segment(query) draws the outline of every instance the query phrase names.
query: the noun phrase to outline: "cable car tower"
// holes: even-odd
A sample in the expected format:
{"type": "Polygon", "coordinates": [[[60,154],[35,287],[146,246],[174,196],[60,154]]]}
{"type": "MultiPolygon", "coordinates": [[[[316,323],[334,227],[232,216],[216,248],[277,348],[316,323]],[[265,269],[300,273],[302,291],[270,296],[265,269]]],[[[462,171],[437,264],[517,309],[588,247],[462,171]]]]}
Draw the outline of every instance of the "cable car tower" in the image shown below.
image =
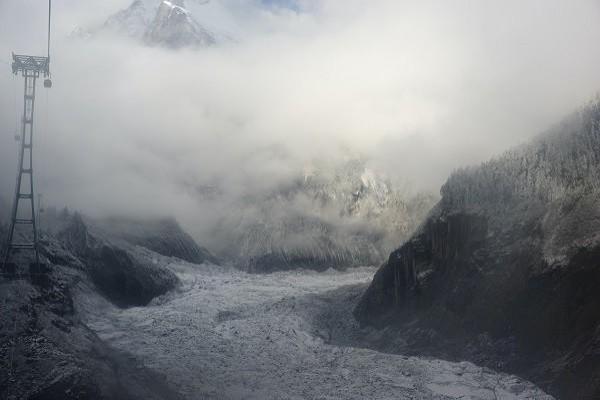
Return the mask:
{"type": "Polygon", "coordinates": [[[19,139],[18,171],[12,209],[11,218],[2,266],[5,270],[12,253],[16,251],[27,250],[33,251],[35,255],[36,268],[39,268],[39,248],[35,209],[33,163],[33,136],[35,100],[37,79],[42,75],[44,76],[44,87],[49,89],[52,85],[50,78],[50,43],[51,15],[52,5],[48,0],[48,51],[46,57],[12,54],[12,72],[16,75],[21,74],[24,79],[24,103],[21,132],[19,139]]]}

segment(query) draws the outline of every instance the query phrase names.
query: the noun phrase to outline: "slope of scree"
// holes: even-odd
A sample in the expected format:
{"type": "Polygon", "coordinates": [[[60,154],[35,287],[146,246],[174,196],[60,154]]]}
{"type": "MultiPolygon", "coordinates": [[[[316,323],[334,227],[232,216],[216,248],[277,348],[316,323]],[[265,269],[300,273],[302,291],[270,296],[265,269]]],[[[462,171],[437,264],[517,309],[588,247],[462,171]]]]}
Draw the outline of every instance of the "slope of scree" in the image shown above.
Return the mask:
{"type": "MultiPolygon", "coordinates": [[[[98,291],[119,306],[141,305],[179,285],[179,279],[167,266],[173,259],[139,246],[134,246],[117,237],[113,238],[105,232],[95,233],[96,228],[89,228],[80,215],[62,212],[52,220],[50,213],[46,213],[45,226],[52,225],[52,232],[44,231],[41,243],[43,270],[31,269],[30,260],[25,253],[14,255],[12,268],[21,274],[38,273],[23,279],[6,276],[0,277],[0,301],[2,312],[0,320],[0,397],[39,400],[62,399],[123,399],[182,399],[177,393],[169,387],[161,375],[136,362],[127,352],[115,350],[103,342],[83,321],[76,299],[99,298],[98,291]]],[[[5,225],[1,225],[0,234],[6,234],[5,225]]]]}
{"type": "Polygon", "coordinates": [[[600,101],[595,101],[527,145],[515,149],[478,167],[456,171],[441,189],[442,199],[413,237],[393,253],[377,273],[353,314],[363,323],[388,328],[372,340],[372,345],[384,350],[470,360],[524,376],[541,385],[561,399],[594,399],[600,397],[600,217],[600,101]]]}

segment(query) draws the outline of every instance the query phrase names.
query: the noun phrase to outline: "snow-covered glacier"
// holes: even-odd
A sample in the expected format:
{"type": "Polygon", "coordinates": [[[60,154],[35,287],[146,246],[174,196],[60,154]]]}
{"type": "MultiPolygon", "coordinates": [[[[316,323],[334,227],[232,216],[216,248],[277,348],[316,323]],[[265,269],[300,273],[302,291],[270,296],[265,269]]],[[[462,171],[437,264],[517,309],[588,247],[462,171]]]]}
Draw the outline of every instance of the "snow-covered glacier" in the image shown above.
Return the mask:
{"type": "Polygon", "coordinates": [[[187,399],[431,399],[553,399],[531,384],[517,377],[496,372],[467,362],[457,363],[382,353],[357,347],[356,337],[363,334],[352,317],[351,311],[359,295],[374,272],[374,268],[358,268],[342,272],[330,270],[324,272],[298,271],[279,272],[269,275],[258,275],[212,266],[174,262],[170,266],[184,283],[180,290],[157,299],[147,307],[118,309],[97,297],[88,295],[77,303],[88,310],[81,314],[87,316],[89,326],[105,341],[116,349],[128,352],[139,367],[159,371],[168,383],[187,399]]]}

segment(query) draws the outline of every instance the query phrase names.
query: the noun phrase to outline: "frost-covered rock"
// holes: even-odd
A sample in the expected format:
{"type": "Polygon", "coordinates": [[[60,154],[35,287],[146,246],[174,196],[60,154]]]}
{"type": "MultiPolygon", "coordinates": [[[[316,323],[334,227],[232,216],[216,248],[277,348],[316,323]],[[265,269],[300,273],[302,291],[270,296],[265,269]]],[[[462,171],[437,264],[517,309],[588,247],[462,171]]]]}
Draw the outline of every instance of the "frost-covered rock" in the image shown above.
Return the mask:
{"type": "MultiPolygon", "coordinates": [[[[80,302],[76,298],[89,300],[101,298],[94,292],[94,285],[90,282],[88,274],[77,265],[56,265],[51,263],[46,265],[43,274],[24,279],[0,279],[0,297],[2,301],[2,312],[0,316],[0,398],[43,400],[55,399],[74,400],[84,399],[95,400],[119,399],[144,400],[182,399],[165,381],[162,375],[132,360],[128,354],[117,351],[104,343],[83,321],[85,317],[80,311],[80,302]]],[[[65,252],[56,241],[46,239],[44,246],[53,253],[65,252]]],[[[104,303],[96,301],[94,305],[98,308],[104,303]]]]}
{"type": "Polygon", "coordinates": [[[563,398],[595,398],[600,396],[600,383],[595,377],[600,373],[600,306],[600,268],[600,101],[596,101],[527,145],[516,148],[478,167],[467,168],[453,174],[441,190],[442,199],[412,238],[389,256],[387,263],[379,270],[355,311],[355,315],[364,323],[395,326],[376,341],[378,347],[394,351],[423,353],[452,358],[465,358],[510,371],[518,371],[534,381],[543,382],[549,390],[563,398]]]}
{"type": "Polygon", "coordinates": [[[332,267],[338,269],[362,265],[378,265],[383,261],[386,254],[411,234],[436,200],[432,195],[403,193],[382,176],[368,169],[362,160],[352,159],[334,168],[311,169],[287,184],[283,184],[268,192],[244,197],[235,205],[236,211],[222,220],[218,229],[227,239],[223,241],[227,246],[221,250],[224,257],[235,260],[242,269],[254,272],[268,272],[278,269],[308,268],[322,270],[332,267]]]}
{"type": "Polygon", "coordinates": [[[219,260],[205,248],[198,245],[191,236],[182,229],[175,219],[171,218],[143,219],[120,217],[112,217],[99,220],[94,220],[89,222],[100,234],[109,237],[122,239],[130,244],[146,248],[164,256],[173,257],[196,264],[209,263],[218,264],[219,260]]]}
{"type": "Polygon", "coordinates": [[[219,262],[207,250],[201,247],[171,218],[156,219],[114,218],[93,219],[65,210],[58,212],[54,209],[48,209],[44,216],[44,234],[45,242],[42,247],[43,253],[51,262],[62,265],[78,265],[80,269],[88,272],[92,280],[103,293],[112,301],[122,306],[145,305],[153,299],[175,288],[179,283],[174,273],[168,268],[168,264],[176,259],[198,264],[219,262]],[[52,238],[57,238],[60,245],[52,245],[52,238]]]}
{"type": "Polygon", "coordinates": [[[72,254],[76,256],[100,291],[113,302],[120,306],[145,305],[154,298],[173,289],[178,285],[179,281],[174,273],[166,267],[166,262],[155,254],[141,251],[135,246],[94,226],[90,229],[81,216],[76,214],[67,220],[58,232],[57,237],[72,254]]]}

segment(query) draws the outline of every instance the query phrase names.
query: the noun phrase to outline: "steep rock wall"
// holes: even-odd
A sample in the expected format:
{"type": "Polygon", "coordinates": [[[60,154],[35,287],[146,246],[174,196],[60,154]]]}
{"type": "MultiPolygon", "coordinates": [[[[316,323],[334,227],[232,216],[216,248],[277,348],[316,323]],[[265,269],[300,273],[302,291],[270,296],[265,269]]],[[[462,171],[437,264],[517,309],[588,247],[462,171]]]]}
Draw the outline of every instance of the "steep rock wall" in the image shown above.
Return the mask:
{"type": "Polygon", "coordinates": [[[45,255],[52,261],[58,263],[76,261],[82,269],[86,270],[94,283],[103,294],[118,306],[139,306],[148,304],[152,299],[169,291],[176,287],[179,282],[177,276],[160,261],[150,253],[138,250],[134,247],[118,240],[111,240],[104,236],[92,233],[80,215],[76,214],[67,218],[65,226],[58,232],[57,237],[67,251],[46,248],[45,255]]]}
{"type": "Polygon", "coordinates": [[[514,150],[477,168],[471,168],[454,173],[442,189],[442,199],[413,237],[391,255],[378,272],[356,308],[355,315],[362,323],[387,328],[372,345],[387,350],[470,360],[492,367],[523,375],[563,398],[591,399],[600,396],[600,298],[600,206],[600,106],[596,101],[529,145],[514,150]]]}

